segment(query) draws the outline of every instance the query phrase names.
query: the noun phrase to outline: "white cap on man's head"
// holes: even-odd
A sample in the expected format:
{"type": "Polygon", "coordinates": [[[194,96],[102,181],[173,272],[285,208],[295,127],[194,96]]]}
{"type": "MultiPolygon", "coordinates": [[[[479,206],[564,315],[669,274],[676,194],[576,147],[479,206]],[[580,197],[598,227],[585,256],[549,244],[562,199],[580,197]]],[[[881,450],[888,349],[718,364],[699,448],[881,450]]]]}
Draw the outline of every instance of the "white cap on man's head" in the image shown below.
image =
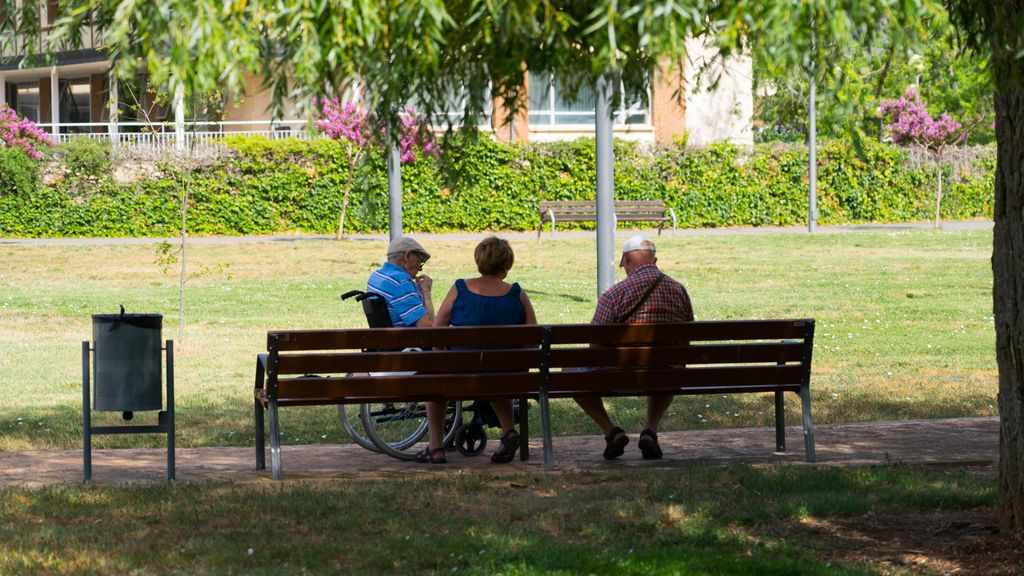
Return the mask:
{"type": "Polygon", "coordinates": [[[406,236],[399,236],[390,242],[387,252],[388,257],[394,254],[403,254],[407,252],[417,252],[422,254],[429,259],[430,255],[417,241],[410,237],[406,236]]]}
{"type": "Polygon", "coordinates": [[[625,264],[625,254],[629,252],[638,251],[645,251],[656,252],[655,244],[643,235],[636,235],[626,240],[627,241],[623,244],[622,253],[622,257],[618,266],[623,267],[625,264]]]}

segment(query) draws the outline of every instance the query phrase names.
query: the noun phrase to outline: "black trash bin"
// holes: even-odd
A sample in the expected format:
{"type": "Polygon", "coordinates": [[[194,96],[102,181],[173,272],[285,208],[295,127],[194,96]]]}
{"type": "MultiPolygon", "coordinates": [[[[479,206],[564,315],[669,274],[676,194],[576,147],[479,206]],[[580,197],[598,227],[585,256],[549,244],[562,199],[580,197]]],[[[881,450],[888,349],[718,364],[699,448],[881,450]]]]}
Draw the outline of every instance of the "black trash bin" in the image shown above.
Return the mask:
{"type": "Polygon", "coordinates": [[[121,412],[129,419],[131,412],[158,410],[162,408],[161,351],[162,314],[93,314],[94,367],[94,410],[121,412]]]}
{"type": "Polygon", "coordinates": [[[93,343],[82,341],[83,465],[83,480],[88,483],[92,477],[92,435],[97,434],[126,434],[167,433],[167,479],[173,481],[175,477],[174,440],[173,344],[171,340],[161,343],[162,314],[125,314],[122,306],[120,314],[93,314],[93,343]],[[156,425],[93,426],[90,405],[90,397],[96,411],[121,412],[124,420],[132,420],[133,412],[158,411],[156,425]],[[162,385],[166,386],[166,410],[162,410],[164,403],[162,385]],[[162,381],[162,368],[166,369],[166,381],[162,381]],[[166,352],[166,366],[162,362],[162,352],[166,352]]]}

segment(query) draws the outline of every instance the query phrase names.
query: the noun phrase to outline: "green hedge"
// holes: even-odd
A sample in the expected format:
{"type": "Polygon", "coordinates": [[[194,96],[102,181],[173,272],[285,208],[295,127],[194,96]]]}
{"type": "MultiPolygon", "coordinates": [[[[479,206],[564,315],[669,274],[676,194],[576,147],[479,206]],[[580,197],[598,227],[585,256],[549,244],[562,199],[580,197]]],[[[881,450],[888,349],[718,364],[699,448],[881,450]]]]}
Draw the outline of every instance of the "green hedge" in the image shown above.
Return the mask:
{"type": "MultiPolygon", "coordinates": [[[[229,155],[186,176],[169,167],[162,167],[162,177],[120,186],[105,178],[86,190],[64,182],[27,193],[0,194],[0,236],[49,237],[106,236],[166,236],[176,234],[180,225],[179,198],[183,188],[189,190],[189,233],[229,235],[299,232],[332,233],[336,229],[343,185],[347,177],[344,144],[328,140],[307,141],[241,137],[228,139],[229,155]]],[[[406,230],[427,232],[534,229],[537,225],[537,202],[548,199],[592,199],[594,195],[594,140],[583,139],[573,142],[513,146],[484,140],[475,144],[454,142],[441,164],[423,156],[403,168],[404,222],[406,230]]],[[[698,150],[669,147],[646,148],[635,143],[615,143],[615,194],[619,199],[660,199],[675,209],[680,227],[779,226],[805,223],[807,210],[806,151],[789,146],[759,145],[751,155],[734,146],[720,145],[698,150]]],[[[826,142],[819,148],[819,223],[824,224],[917,221],[932,218],[934,175],[927,170],[909,168],[905,151],[893,146],[868,143],[863,161],[844,142],[826,142]]],[[[943,206],[943,219],[992,217],[995,152],[982,154],[968,173],[946,182],[943,206]]],[[[378,153],[369,158],[366,171],[354,189],[344,228],[352,233],[387,230],[387,188],[384,158],[378,153]]]]}

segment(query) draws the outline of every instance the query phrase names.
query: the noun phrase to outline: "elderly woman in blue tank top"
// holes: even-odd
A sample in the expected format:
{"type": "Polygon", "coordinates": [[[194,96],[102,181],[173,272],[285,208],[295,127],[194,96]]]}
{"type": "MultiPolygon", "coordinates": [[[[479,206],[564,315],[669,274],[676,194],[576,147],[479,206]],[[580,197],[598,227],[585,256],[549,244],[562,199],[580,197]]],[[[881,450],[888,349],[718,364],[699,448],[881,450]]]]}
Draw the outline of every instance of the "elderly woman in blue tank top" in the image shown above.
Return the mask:
{"type": "MultiPolygon", "coordinates": [[[[514,254],[509,242],[492,236],[481,241],[475,249],[474,256],[480,276],[476,278],[457,280],[443,301],[434,319],[434,326],[466,326],[536,324],[536,316],[529,298],[517,283],[509,284],[505,279],[514,262],[514,254]]],[[[490,456],[493,463],[507,463],[512,461],[519,446],[519,436],[514,427],[514,413],[512,400],[501,400],[490,402],[502,428],[499,450],[490,456]]],[[[429,447],[417,456],[417,461],[425,463],[446,463],[446,458],[442,440],[445,412],[443,403],[427,403],[427,412],[429,427],[429,447]]]]}

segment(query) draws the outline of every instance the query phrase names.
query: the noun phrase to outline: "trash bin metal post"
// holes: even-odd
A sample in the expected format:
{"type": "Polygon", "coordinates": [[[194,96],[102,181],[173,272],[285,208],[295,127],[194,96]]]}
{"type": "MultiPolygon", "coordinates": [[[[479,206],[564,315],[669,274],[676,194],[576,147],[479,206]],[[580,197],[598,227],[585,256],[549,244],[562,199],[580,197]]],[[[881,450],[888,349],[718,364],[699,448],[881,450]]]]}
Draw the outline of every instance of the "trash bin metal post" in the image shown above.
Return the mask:
{"type": "Polygon", "coordinates": [[[167,415],[166,419],[167,433],[167,477],[168,481],[175,481],[175,422],[174,391],[173,346],[173,340],[166,340],[165,346],[166,354],[166,397],[167,415]]]}
{"type": "Polygon", "coordinates": [[[90,366],[89,362],[90,350],[88,341],[82,341],[82,348],[83,402],[83,482],[87,483],[91,481],[91,422],[90,407],[89,403],[90,399],[90,366]]]}

